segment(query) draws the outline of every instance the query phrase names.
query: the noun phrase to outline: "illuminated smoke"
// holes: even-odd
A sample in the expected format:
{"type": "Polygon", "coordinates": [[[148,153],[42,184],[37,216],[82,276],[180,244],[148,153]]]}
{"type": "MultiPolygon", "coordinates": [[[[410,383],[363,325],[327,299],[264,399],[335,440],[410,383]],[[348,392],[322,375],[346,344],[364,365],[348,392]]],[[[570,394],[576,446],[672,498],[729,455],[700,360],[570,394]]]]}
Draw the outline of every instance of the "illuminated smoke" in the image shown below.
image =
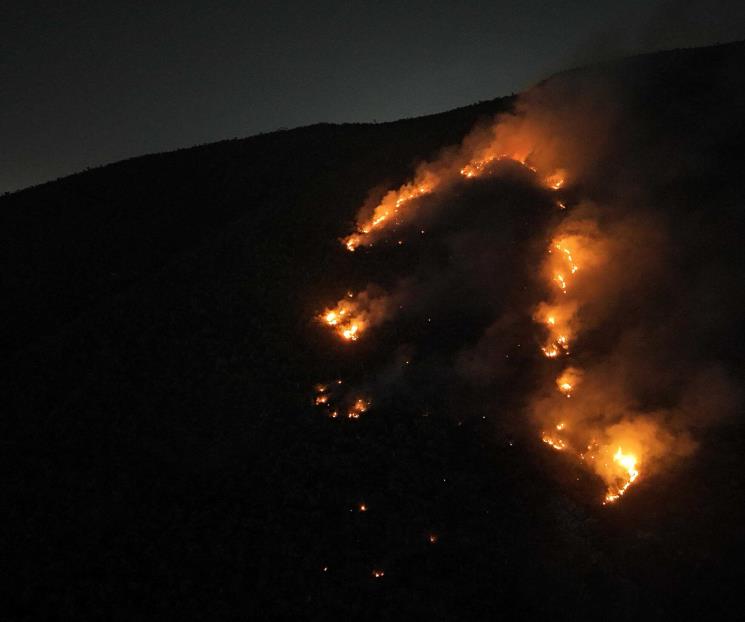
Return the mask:
{"type": "Polygon", "coordinates": [[[381,289],[370,286],[365,290],[356,294],[349,292],[332,307],[326,309],[318,317],[318,320],[333,330],[343,341],[356,341],[369,329],[381,323],[387,319],[387,315],[393,304],[391,297],[385,294],[381,289]]]}
{"type": "MultiPolygon", "coordinates": [[[[342,241],[350,252],[394,234],[397,241],[424,223],[451,227],[446,254],[460,266],[446,275],[436,266],[429,277],[418,274],[407,282],[407,298],[449,305],[454,297],[464,310],[492,308],[492,325],[453,354],[458,374],[485,384],[506,375],[516,347],[530,348],[519,326],[533,317],[540,380],[523,395],[527,422],[546,446],[575,458],[605,484],[604,504],[614,504],[636,484],[646,480],[695,449],[694,428],[707,426],[734,411],[739,394],[724,368],[696,354],[696,344],[710,338],[696,323],[702,307],[692,292],[701,291],[711,297],[697,260],[687,255],[689,246],[676,242],[688,234],[672,204],[659,208],[667,199],[675,164],[652,159],[646,142],[633,143],[636,135],[650,135],[650,130],[627,133],[629,108],[618,92],[604,84],[585,88],[571,75],[536,87],[519,101],[514,114],[499,116],[492,125],[477,128],[457,147],[418,167],[413,178],[358,214],[356,229],[342,241]],[[509,167],[520,170],[540,202],[546,202],[545,228],[539,227],[508,243],[542,247],[544,254],[528,266],[529,276],[510,291],[533,290],[532,301],[505,298],[484,266],[502,258],[494,252],[502,223],[496,218],[488,223],[491,239],[483,234],[483,223],[452,218],[467,188],[497,179],[528,196],[526,184],[503,174],[509,167]],[[469,295],[452,295],[454,275],[482,278],[482,291],[469,295]]],[[[358,341],[371,328],[390,319],[398,305],[391,296],[369,290],[344,298],[318,317],[344,341],[358,341]]],[[[523,272],[506,263],[504,271],[517,279],[523,272]]],[[[350,401],[340,413],[356,412],[350,401]]],[[[444,379],[453,369],[439,369],[444,379]]]]}

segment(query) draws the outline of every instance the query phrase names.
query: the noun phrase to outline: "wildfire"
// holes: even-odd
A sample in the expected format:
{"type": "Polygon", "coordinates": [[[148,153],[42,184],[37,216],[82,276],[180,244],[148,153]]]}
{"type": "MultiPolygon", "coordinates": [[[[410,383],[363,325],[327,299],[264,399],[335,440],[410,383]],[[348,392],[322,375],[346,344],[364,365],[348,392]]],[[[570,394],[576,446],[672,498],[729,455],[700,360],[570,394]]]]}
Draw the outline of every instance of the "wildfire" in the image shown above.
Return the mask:
{"type": "Polygon", "coordinates": [[[436,177],[429,175],[423,175],[421,179],[403,185],[397,190],[392,190],[387,193],[373,211],[371,216],[357,223],[357,231],[351,234],[342,240],[347,249],[353,252],[369,238],[370,234],[387,226],[391,223],[400,224],[401,211],[404,206],[415,199],[433,192],[438,184],[436,177]]]}
{"type": "Polygon", "coordinates": [[[381,294],[377,296],[371,294],[366,290],[356,296],[350,292],[343,298],[338,301],[335,307],[326,309],[318,318],[325,325],[332,328],[341,339],[351,342],[357,341],[367,328],[384,320],[388,304],[387,298],[381,294]]]}
{"type": "Polygon", "coordinates": [[[569,367],[563,371],[561,375],[556,380],[556,385],[559,391],[568,398],[572,397],[572,393],[581,381],[582,377],[582,371],[574,367],[569,367]]]}
{"type": "Polygon", "coordinates": [[[468,164],[461,168],[459,172],[462,176],[470,179],[481,175],[493,163],[499,161],[504,161],[508,160],[516,163],[535,173],[537,169],[527,163],[527,158],[516,153],[510,154],[502,153],[499,155],[488,155],[481,158],[472,159],[468,164]]]}
{"type": "Polygon", "coordinates": [[[542,437],[542,441],[558,451],[562,451],[567,448],[567,444],[564,440],[552,435],[549,433],[543,433],[542,437]]]}
{"type": "Polygon", "coordinates": [[[369,402],[362,398],[357,398],[347,412],[347,417],[350,419],[359,419],[361,415],[367,411],[369,407],[369,402]]]}
{"type": "Polygon", "coordinates": [[[554,358],[558,356],[560,352],[558,348],[553,344],[546,347],[542,347],[542,351],[547,358],[554,358]]]}
{"type": "Polygon", "coordinates": [[[544,180],[545,185],[553,190],[557,190],[563,187],[565,183],[565,174],[561,169],[551,175],[547,176],[544,180]]]}
{"type": "MultiPolygon", "coordinates": [[[[436,167],[430,164],[422,166],[413,180],[401,186],[396,190],[390,190],[373,210],[371,214],[359,218],[354,232],[341,240],[348,251],[353,252],[363,244],[371,244],[376,233],[388,227],[400,225],[411,218],[412,208],[407,207],[414,200],[434,192],[443,184],[451,182],[455,174],[454,170],[435,172],[436,167]]],[[[506,148],[506,143],[499,147],[497,142],[480,151],[480,155],[472,153],[466,164],[458,170],[459,176],[470,179],[482,176],[493,162],[506,160],[514,162],[537,174],[537,168],[527,162],[533,147],[526,144],[511,144],[507,152],[497,150],[506,148]]],[[[560,169],[543,179],[543,183],[550,188],[558,189],[564,186],[566,173],[560,169]]]]}
{"type": "Polygon", "coordinates": [[[612,503],[619,499],[634,482],[638,478],[639,472],[637,468],[637,458],[633,454],[627,453],[623,453],[622,448],[619,446],[613,457],[614,462],[624,471],[618,478],[619,483],[611,486],[606,494],[604,504],[612,503]]]}
{"type": "MultiPolygon", "coordinates": [[[[340,387],[343,383],[341,379],[337,379],[332,384],[317,384],[314,386],[315,394],[313,401],[315,406],[323,408],[327,414],[329,418],[335,419],[339,417],[339,409],[334,405],[340,402],[345,402],[349,403],[346,398],[342,397],[339,399],[334,389],[340,387]]],[[[347,419],[358,419],[362,414],[368,410],[371,402],[367,398],[355,397],[346,411],[347,419]]],[[[366,511],[367,507],[362,503],[359,508],[362,511],[366,511]]]]}

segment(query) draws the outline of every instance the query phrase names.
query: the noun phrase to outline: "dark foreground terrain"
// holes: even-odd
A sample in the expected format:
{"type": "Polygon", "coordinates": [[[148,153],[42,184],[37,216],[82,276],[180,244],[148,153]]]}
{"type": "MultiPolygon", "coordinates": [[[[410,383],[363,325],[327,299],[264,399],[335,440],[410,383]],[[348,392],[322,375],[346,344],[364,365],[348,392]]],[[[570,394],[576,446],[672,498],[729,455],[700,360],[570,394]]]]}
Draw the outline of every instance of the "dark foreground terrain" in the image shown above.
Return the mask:
{"type": "MultiPolygon", "coordinates": [[[[537,442],[502,423],[519,398],[506,393],[495,408],[444,383],[419,393],[384,397],[360,421],[327,420],[311,404],[313,383],[338,377],[361,383],[369,369],[407,338],[405,325],[382,327],[375,338],[348,348],[322,330],[312,318],[346,289],[378,280],[412,257],[370,252],[353,262],[339,244],[371,187],[406,181],[416,163],[461,140],[477,121],[511,109],[512,97],[432,116],[377,125],[318,125],[124,161],[0,198],[2,300],[0,320],[3,483],[3,619],[142,619],[180,617],[258,619],[279,616],[326,619],[667,618],[682,614],[719,619],[742,619],[745,500],[745,420],[740,416],[700,433],[698,452],[659,477],[643,481],[616,506],[600,508],[596,496],[565,482],[575,480],[573,466],[554,461],[537,442]]],[[[701,302],[716,324],[720,308],[743,303],[745,92],[727,86],[745,64],[745,45],[732,45],[624,60],[601,71],[644,74],[647,111],[681,133],[700,116],[725,115],[733,129],[701,151],[719,167],[677,189],[681,205],[706,203],[710,216],[697,230],[701,250],[730,266],[717,296],[701,302]]],[[[457,317],[434,310],[433,358],[462,338],[457,317]]],[[[745,328],[709,346],[742,379],[745,328]]],[[[519,221],[509,212],[489,216],[511,231],[541,226],[536,214],[519,221]]]]}

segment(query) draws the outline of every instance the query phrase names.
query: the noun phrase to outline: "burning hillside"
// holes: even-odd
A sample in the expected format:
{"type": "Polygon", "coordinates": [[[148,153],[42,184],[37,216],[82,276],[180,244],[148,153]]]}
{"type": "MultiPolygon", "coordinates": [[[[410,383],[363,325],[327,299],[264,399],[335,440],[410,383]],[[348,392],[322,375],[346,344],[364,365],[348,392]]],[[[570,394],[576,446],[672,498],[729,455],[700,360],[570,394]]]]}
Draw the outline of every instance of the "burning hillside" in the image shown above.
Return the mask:
{"type": "MultiPolygon", "coordinates": [[[[354,231],[341,240],[349,252],[393,238],[399,246],[426,229],[435,231],[418,248],[417,270],[397,274],[396,294],[387,294],[378,286],[355,297],[352,293],[319,316],[342,340],[353,341],[396,315],[401,300],[417,301],[421,306],[440,305],[457,294],[444,283],[449,277],[428,264],[426,244],[450,246],[457,237],[469,237],[471,253],[489,256],[499,218],[480,223],[478,214],[489,208],[508,216],[510,209],[503,193],[513,191],[543,210],[534,229],[508,242],[526,250],[540,244],[541,235],[547,238],[543,258],[536,261],[520,250],[522,265],[507,269],[514,275],[523,273],[536,301],[532,308],[520,308],[521,300],[493,305],[490,312],[534,321],[536,350],[549,360],[542,366],[534,360],[531,372],[547,379],[535,382],[514,406],[524,412],[524,422],[549,447],[572,456],[606,485],[601,504],[617,502],[637,480],[654,479],[656,473],[691,453],[696,446],[686,402],[693,379],[718,363],[682,357],[669,372],[664,391],[652,391],[642,376],[648,359],[668,356],[678,349],[677,338],[650,346],[641,336],[653,329],[668,305],[684,307],[689,303],[688,288],[668,291],[671,297],[662,303],[650,294],[686,278],[673,258],[678,232],[667,211],[656,205],[665,183],[652,177],[630,189],[623,186],[611,163],[629,161],[636,167],[649,157],[621,133],[635,102],[636,93],[620,93],[620,85],[569,76],[540,85],[520,98],[514,111],[474,129],[456,149],[447,149],[437,159],[419,164],[411,180],[385,193],[377,204],[360,209],[354,231]],[[513,175],[515,166],[526,171],[520,178],[513,175]],[[477,195],[468,186],[482,183],[477,195]],[[481,239],[472,236],[478,227],[481,239]]],[[[479,294],[459,300],[462,307],[481,306],[494,285],[485,273],[469,273],[479,294]]],[[[491,341],[513,339],[510,331],[488,330],[483,337],[491,341]]],[[[474,346],[467,341],[455,346],[455,361],[474,346]]],[[[733,399],[712,421],[726,417],[738,403],[733,399]]],[[[734,383],[725,379],[725,395],[735,396],[734,383]]],[[[456,273],[464,269],[455,257],[450,268],[456,273]]],[[[682,160],[666,166],[686,167],[682,160]]]]}
{"type": "Polygon", "coordinates": [[[428,117],[381,124],[319,125],[129,160],[0,198],[5,236],[2,386],[10,614],[27,618],[171,617],[182,608],[199,617],[339,618],[488,619],[497,616],[543,620],[566,615],[615,618],[741,617],[740,566],[744,552],[745,437],[740,396],[745,366],[742,154],[745,44],[649,56],[561,74],[520,95],[428,117]]]}

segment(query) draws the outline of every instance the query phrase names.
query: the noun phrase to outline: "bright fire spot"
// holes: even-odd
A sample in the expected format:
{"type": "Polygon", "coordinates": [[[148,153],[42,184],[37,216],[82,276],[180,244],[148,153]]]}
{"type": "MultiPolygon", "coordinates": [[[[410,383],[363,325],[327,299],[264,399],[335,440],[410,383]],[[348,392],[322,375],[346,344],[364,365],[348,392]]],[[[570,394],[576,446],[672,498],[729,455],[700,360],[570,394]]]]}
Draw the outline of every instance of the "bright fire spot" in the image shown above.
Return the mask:
{"type": "Polygon", "coordinates": [[[362,303],[348,294],[346,297],[341,299],[334,308],[328,309],[319,316],[319,320],[328,326],[334,328],[335,332],[343,339],[347,341],[356,341],[364,330],[366,326],[367,311],[364,307],[364,303],[369,303],[369,299],[365,296],[362,303]]]}
{"type": "Polygon", "coordinates": [[[582,377],[582,372],[580,369],[573,367],[569,367],[562,372],[555,382],[558,390],[568,398],[571,397],[573,391],[581,381],[582,377]]]}
{"type": "Polygon", "coordinates": [[[365,412],[366,412],[370,403],[361,398],[357,398],[347,413],[347,417],[350,419],[357,419],[365,412]]]}
{"type": "Polygon", "coordinates": [[[623,453],[622,448],[620,446],[613,457],[614,462],[624,471],[617,478],[617,483],[609,487],[605,497],[604,504],[612,503],[620,498],[637,478],[639,474],[637,467],[637,458],[632,454],[627,454],[623,453]]]}
{"type": "Polygon", "coordinates": [[[430,533],[428,537],[429,542],[432,544],[438,543],[437,542],[439,538],[438,535],[434,533],[430,533]]]}
{"type": "Polygon", "coordinates": [[[361,242],[361,237],[355,234],[353,234],[345,238],[344,242],[346,247],[350,252],[354,252],[361,242]]]}
{"type": "Polygon", "coordinates": [[[342,299],[334,309],[328,310],[319,317],[325,324],[336,329],[337,334],[347,341],[357,341],[360,331],[364,328],[364,324],[358,316],[357,304],[346,299],[342,299]]]}
{"type": "Polygon", "coordinates": [[[389,312],[395,303],[383,290],[373,285],[369,285],[366,289],[356,294],[349,292],[332,307],[327,308],[316,318],[323,324],[333,329],[339,338],[349,342],[357,341],[366,330],[383,322],[390,316],[389,312]]]}
{"type": "Polygon", "coordinates": [[[565,183],[565,174],[561,171],[557,171],[544,179],[544,183],[551,189],[557,190],[563,187],[565,183]]]}
{"type": "Polygon", "coordinates": [[[542,441],[555,449],[559,451],[566,449],[567,445],[563,439],[557,438],[547,433],[542,434],[542,441]]]}
{"type": "Polygon", "coordinates": [[[567,284],[566,283],[564,276],[561,274],[556,274],[555,279],[555,280],[564,293],[566,293],[567,284]]]}
{"type": "Polygon", "coordinates": [[[545,356],[549,358],[554,358],[558,356],[560,352],[559,348],[555,344],[551,344],[547,346],[541,348],[545,356]]]}
{"type": "Polygon", "coordinates": [[[328,395],[317,395],[315,399],[315,404],[318,405],[322,405],[328,403],[329,398],[328,395]]]}
{"type": "Polygon", "coordinates": [[[362,503],[360,504],[359,504],[358,508],[360,512],[366,512],[368,508],[367,508],[366,504],[362,503]]]}
{"type": "Polygon", "coordinates": [[[372,572],[372,576],[375,578],[380,578],[384,577],[384,571],[380,569],[374,569],[372,572]]]}
{"type": "Polygon", "coordinates": [[[359,328],[359,324],[353,322],[349,327],[341,331],[343,337],[348,340],[355,340],[358,338],[357,335],[359,328]]]}
{"type": "Polygon", "coordinates": [[[576,301],[563,298],[559,303],[540,303],[533,315],[533,319],[546,327],[548,333],[544,344],[541,349],[544,355],[549,358],[555,358],[562,354],[569,354],[570,339],[574,332],[574,325],[577,306],[576,301]]]}

